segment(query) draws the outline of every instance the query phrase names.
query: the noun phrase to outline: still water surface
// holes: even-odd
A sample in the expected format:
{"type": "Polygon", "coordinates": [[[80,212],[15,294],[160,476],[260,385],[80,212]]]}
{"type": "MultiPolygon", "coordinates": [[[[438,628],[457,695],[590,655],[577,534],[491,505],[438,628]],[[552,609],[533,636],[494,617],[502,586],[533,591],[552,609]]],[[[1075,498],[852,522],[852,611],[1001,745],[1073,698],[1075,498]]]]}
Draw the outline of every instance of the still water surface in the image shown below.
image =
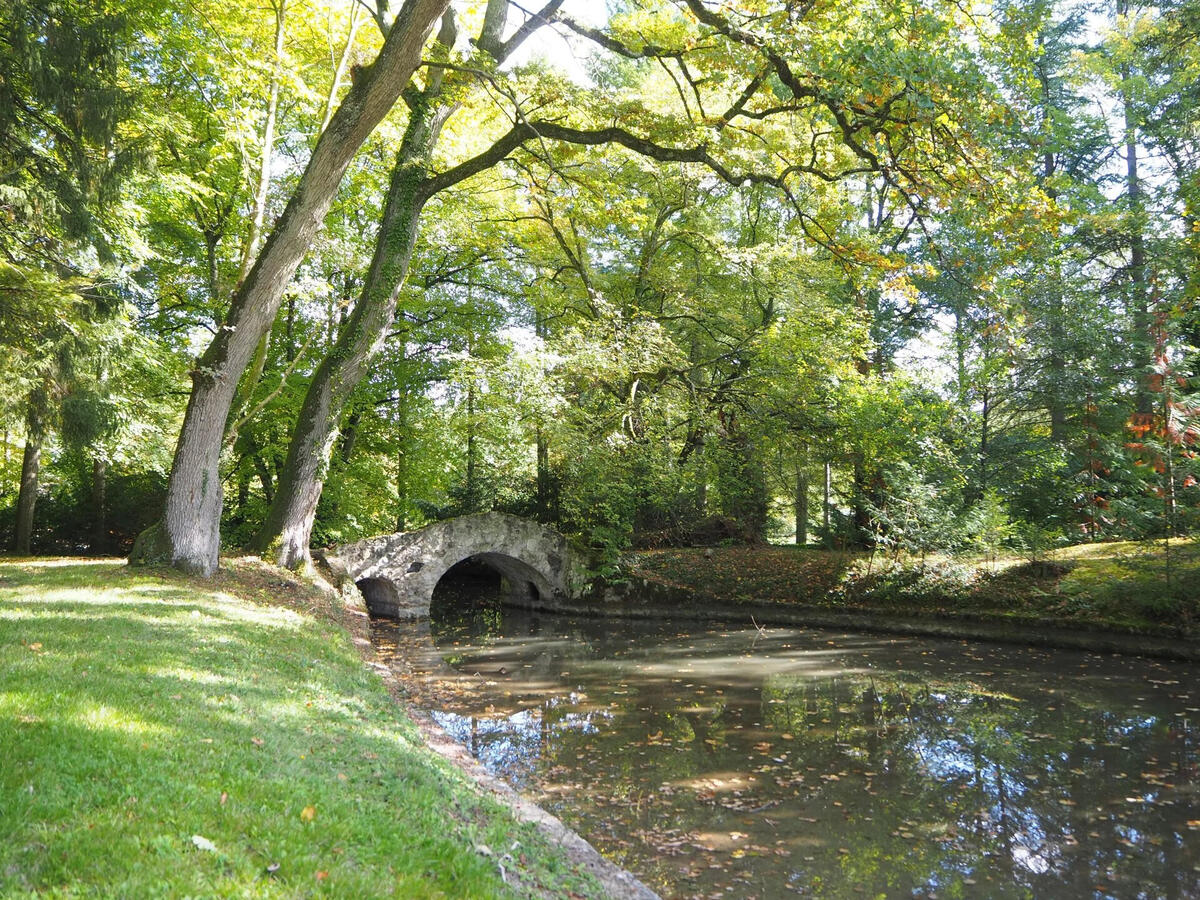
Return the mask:
{"type": "Polygon", "coordinates": [[[435,618],[430,626],[375,623],[376,645],[424,687],[417,693],[439,722],[487,766],[533,797],[666,897],[889,897],[1200,898],[1200,677],[1190,664],[994,644],[797,629],[575,619],[493,608],[435,618]]]}

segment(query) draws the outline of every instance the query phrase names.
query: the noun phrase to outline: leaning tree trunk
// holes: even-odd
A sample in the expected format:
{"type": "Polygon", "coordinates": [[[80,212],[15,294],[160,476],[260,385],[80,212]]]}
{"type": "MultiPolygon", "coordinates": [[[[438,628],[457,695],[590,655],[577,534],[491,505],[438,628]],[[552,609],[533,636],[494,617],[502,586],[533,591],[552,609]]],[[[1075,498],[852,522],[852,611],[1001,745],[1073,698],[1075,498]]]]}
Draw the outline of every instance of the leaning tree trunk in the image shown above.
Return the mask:
{"type": "Polygon", "coordinates": [[[192,372],[193,388],[172,464],[163,521],[140,537],[132,555],[134,561],[167,562],[187,572],[208,576],[217,569],[222,495],[219,464],[227,418],[239,380],[275,316],[284,291],[321,224],[349,162],[379,121],[388,113],[420,63],[422,47],[434,23],[447,7],[450,0],[408,0],[395,21],[375,63],[361,72],[318,142],[296,189],[251,270],[233,298],[228,317],[192,372]]]}
{"type": "MultiPolygon", "coordinates": [[[[456,107],[441,103],[444,69],[431,68],[427,87],[410,104],[412,108],[390,182],[372,261],[352,314],[340,330],[335,345],[314,372],[293,432],[285,462],[278,480],[275,498],[262,527],[251,545],[262,553],[273,552],[279,565],[294,568],[308,562],[310,540],[317,507],[345,403],[366,371],[366,366],[381,347],[394,320],[399,295],[407,276],[422,211],[430,194],[426,166],[444,124],[456,107]]],[[[443,52],[454,46],[456,31],[453,14],[447,11],[437,38],[443,52]]]]}
{"type": "Polygon", "coordinates": [[[401,161],[394,172],[374,255],[362,293],[333,348],[314,373],[297,420],[271,508],[252,546],[262,552],[273,552],[279,564],[293,568],[308,562],[310,539],[317,506],[344,404],[365,372],[367,364],[379,350],[394,319],[399,294],[405,280],[425,199],[419,191],[424,181],[424,168],[401,161]]]}

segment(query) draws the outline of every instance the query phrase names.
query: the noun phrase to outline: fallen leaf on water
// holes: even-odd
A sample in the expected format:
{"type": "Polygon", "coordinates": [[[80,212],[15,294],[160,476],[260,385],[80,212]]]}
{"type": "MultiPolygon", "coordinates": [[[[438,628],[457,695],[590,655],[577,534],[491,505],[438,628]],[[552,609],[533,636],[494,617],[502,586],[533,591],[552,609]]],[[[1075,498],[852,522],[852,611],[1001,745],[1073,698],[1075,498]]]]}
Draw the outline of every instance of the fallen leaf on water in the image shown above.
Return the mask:
{"type": "Polygon", "coordinates": [[[314,805],[308,805],[301,811],[300,816],[301,821],[307,823],[311,822],[315,819],[316,811],[314,805]]]}

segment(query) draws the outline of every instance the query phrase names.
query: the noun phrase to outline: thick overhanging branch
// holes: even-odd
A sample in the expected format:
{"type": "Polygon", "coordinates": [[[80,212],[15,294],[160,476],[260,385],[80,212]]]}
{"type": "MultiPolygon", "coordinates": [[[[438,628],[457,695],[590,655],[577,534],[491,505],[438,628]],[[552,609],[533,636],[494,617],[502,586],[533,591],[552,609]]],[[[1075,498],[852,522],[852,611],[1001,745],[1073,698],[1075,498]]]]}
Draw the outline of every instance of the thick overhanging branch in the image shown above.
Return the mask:
{"type": "Polygon", "coordinates": [[[477,156],[426,180],[421,190],[430,196],[496,165],[527,142],[535,139],[558,141],[586,146],[619,145],[643,156],[662,162],[694,163],[703,165],[723,180],[732,185],[765,184],[780,189],[795,206],[795,200],[786,182],[787,175],[809,169],[805,166],[792,166],[781,175],[750,171],[736,173],[711,154],[706,145],[676,147],[659,144],[616,126],[590,130],[545,121],[517,123],[487,150],[477,156]]]}
{"type": "Polygon", "coordinates": [[[649,43],[644,44],[640,49],[635,49],[603,31],[586,25],[568,16],[556,15],[552,21],[562,24],[575,33],[612,52],[630,59],[663,58],[682,58],[684,51],[664,47],[649,43]]]}

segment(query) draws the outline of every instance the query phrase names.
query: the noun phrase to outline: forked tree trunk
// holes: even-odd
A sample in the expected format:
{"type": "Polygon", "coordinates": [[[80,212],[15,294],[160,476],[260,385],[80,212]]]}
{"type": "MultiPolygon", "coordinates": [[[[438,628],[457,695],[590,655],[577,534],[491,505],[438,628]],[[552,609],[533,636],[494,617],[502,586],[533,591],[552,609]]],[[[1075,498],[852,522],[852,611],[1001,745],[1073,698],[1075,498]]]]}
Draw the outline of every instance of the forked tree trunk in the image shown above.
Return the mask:
{"type": "Polygon", "coordinates": [[[264,334],[273,322],[284,291],[324,219],[349,162],[379,121],[388,113],[420,63],[423,45],[434,23],[447,7],[449,0],[408,0],[401,10],[374,64],[362,71],[320,138],[296,189],[251,270],[233,298],[228,317],[192,372],[193,387],[174,457],[162,522],[140,537],[132,555],[133,561],[168,562],[186,572],[208,576],[217,569],[222,495],[219,464],[226,424],[237,385],[264,334]]]}
{"type": "MultiPolygon", "coordinates": [[[[455,107],[441,103],[443,70],[432,70],[426,89],[414,101],[389,186],[372,261],[353,311],[339,332],[335,344],[314,373],[297,420],[272,506],[251,547],[262,553],[272,553],[279,564],[293,569],[309,561],[309,546],[317,508],[345,404],[366,371],[367,365],[380,349],[393,322],[399,295],[407,276],[422,211],[429,195],[426,166],[445,122],[455,107]]],[[[452,14],[447,12],[437,39],[445,51],[453,46],[456,32],[452,14]]]]}

